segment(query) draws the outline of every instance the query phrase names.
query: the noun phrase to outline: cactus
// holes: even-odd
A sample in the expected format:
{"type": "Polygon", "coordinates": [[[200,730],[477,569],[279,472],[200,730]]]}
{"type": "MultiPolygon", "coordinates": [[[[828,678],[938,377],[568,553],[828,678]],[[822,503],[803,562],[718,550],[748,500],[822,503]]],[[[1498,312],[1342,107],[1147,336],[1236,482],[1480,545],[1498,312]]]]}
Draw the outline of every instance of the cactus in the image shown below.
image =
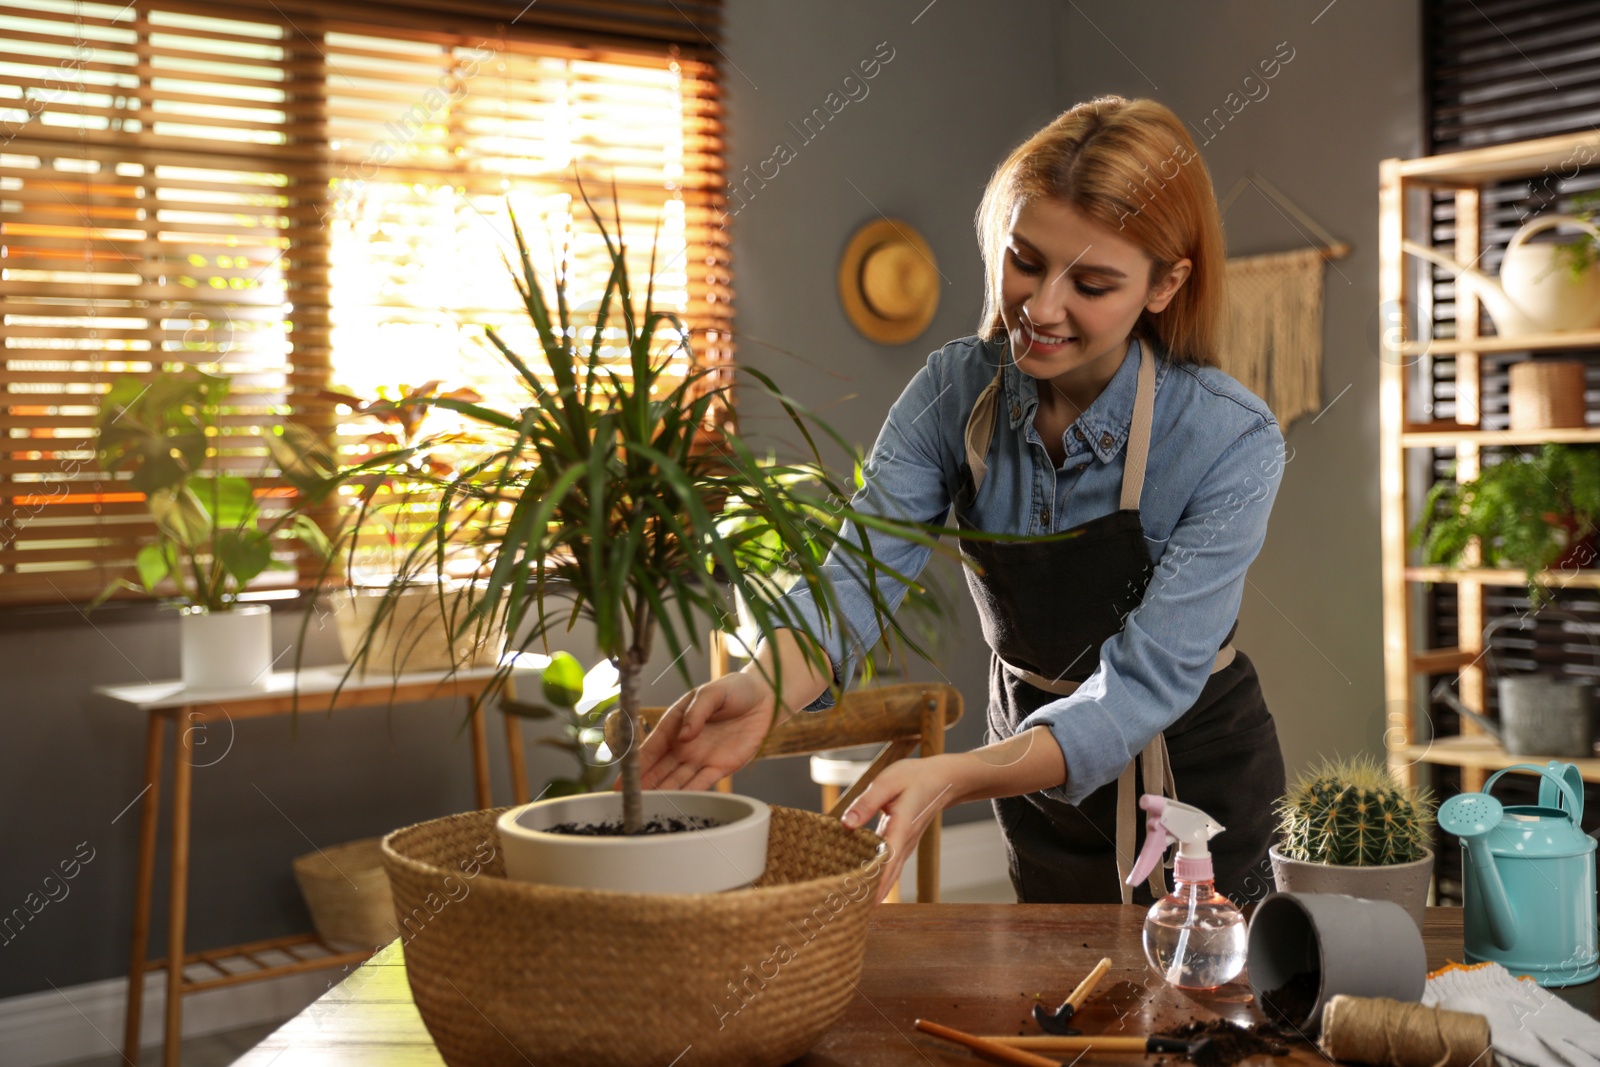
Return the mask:
{"type": "Polygon", "coordinates": [[[1344,866],[1371,866],[1401,864],[1421,859],[1425,852],[1433,804],[1426,794],[1412,794],[1392,778],[1385,768],[1368,756],[1349,760],[1329,761],[1299,778],[1276,805],[1283,837],[1280,849],[1285,856],[1298,860],[1344,866]]]}

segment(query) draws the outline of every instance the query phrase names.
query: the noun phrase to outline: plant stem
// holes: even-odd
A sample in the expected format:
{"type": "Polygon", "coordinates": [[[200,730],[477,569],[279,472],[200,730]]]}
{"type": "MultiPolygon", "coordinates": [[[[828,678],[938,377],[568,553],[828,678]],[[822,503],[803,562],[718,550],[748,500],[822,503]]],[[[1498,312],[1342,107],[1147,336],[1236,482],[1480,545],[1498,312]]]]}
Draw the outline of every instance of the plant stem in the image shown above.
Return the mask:
{"type": "Polygon", "coordinates": [[[631,653],[618,659],[619,704],[628,726],[629,744],[621,758],[621,777],[623,797],[623,829],[625,834],[638,834],[643,828],[642,805],[642,784],[639,757],[639,746],[642,741],[643,731],[639,713],[639,693],[638,680],[642,665],[631,653]]]}

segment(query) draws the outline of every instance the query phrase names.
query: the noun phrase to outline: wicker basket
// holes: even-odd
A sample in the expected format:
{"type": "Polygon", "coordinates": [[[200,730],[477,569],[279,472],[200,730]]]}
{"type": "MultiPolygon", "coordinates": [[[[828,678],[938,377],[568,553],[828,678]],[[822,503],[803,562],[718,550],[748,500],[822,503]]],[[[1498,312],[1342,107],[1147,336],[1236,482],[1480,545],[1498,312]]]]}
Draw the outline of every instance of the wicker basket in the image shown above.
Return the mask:
{"type": "Polygon", "coordinates": [[[381,612],[382,617],[368,647],[360,674],[393,675],[408,672],[491,666],[498,662],[503,635],[487,635],[473,648],[475,633],[464,635],[468,639],[458,648],[452,646],[452,625],[465,618],[469,607],[457,592],[448,593],[442,606],[437,589],[431,586],[420,586],[389,597],[386,589],[341,590],[333,595],[334,613],[341,649],[347,662],[353,662],[381,612]]]}
{"type": "Polygon", "coordinates": [[[562,1067],[665,1065],[778,1065],[800,1056],[826,1032],[852,999],[863,961],[867,926],[882,869],[877,836],[814,813],[773,807],[766,872],[753,887],[718,894],[654,895],[567,889],[505,880],[493,810],[461,814],[397,830],[384,839],[384,861],[391,879],[409,981],[417,1006],[445,1062],[453,1067],[562,1067]]]}
{"type": "Polygon", "coordinates": [[[1511,430],[1537,430],[1557,428],[1583,428],[1586,424],[1585,383],[1585,364],[1577,361],[1542,360],[1524,360],[1509,367],[1509,404],[1510,426],[1511,430]]]}
{"type": "Polygon", "coordinates": [[[323,940],[338,947],[377,948],[394,940],[397,936],[393,902],[379,838],[368,838],[302,855],[293,860],[293,871],[310,911],[316,931],[323,940]]]}

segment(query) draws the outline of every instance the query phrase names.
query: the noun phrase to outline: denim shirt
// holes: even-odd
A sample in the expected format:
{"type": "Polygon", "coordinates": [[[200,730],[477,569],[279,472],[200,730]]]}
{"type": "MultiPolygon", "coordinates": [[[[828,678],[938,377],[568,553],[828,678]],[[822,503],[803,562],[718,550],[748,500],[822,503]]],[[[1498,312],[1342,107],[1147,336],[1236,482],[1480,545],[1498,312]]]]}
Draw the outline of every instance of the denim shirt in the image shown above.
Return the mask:
{"type": "MultiPolygon", "coordinates": [[[[1226,373],[1158,357],[1152,433],[1139,516],[1155,568],[1141,604],[1125,618],[1123,630],[1102,644],[1098,668],[1074,693],[1044,704],[1018,727],[1047,726],[1063,751],[1067,782],[1044,793],[1074,805],[1117,776],[1151,739],[1181,716],[1197,699],[1239,609],[1247,567],[1260,550],[1286,458],[1279,426],[1267,406],[1226,373]]],[[[940,524],[948,518],[964,458],[964,431],[975,399],[1004,363],[1003,395],[988,456],[989,470],[967,517],[984,530],[1041,534],[1062,531],[1117,510],[1140,357],[1140,340],[1131,338],[1125,357],[1106,388],[1062,435],[1065,463],[1055,468],[1034,425],[1038,382],[1012,364],[1006,344],[968,336],[932,353],[891,408],[863,471],[853,508],[940,524]]],[[[825,562],[847,624],[843,631],[822,626],[811,593],[802,583],[784,596],[830,655],[835,683],[843,690],[880,632],[859,565],[835,553],[825,562]]],[[[909,577],[921,572],[932,549],[882,534],[872,537],[873,552],[885,565],[909,577]]],[[[880,574],[877,587],[896,608],[906,592],[903,582],[880,574]]],[[[824,692],[806,711],[832,707],[832,693],[824,692]]],[[[840,532],[859,543],[851,523],[840,532]]]]}

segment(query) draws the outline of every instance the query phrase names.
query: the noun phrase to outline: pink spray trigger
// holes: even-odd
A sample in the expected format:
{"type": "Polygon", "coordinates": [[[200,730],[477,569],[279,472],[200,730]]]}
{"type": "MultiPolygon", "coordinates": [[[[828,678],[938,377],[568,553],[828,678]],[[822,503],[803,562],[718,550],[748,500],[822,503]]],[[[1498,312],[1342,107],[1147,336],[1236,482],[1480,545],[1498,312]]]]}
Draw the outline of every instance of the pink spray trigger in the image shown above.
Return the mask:
{"type": "Polygon", "coordinates": [[[1161,860],[1169,842],[1169,835],[1161,821],[1166,805],[1166,799],[1158,795],[1145,794],[1140,798],[1139,806],[1149,814],[1146,825],[1146,837],[1144,845],[1136,862],[1126,881],[1130,885],[1136,885],[1146,879],[1161,860]]]}

